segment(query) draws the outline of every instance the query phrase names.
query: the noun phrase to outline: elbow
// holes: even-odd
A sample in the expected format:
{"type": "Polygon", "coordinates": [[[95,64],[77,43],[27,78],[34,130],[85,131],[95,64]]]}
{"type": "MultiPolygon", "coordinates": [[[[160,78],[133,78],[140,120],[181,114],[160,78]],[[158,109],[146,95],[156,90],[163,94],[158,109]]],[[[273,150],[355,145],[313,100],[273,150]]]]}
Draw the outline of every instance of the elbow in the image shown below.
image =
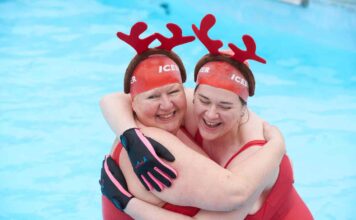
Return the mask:
{"type": "Polygon", "coordinates": [[[110,97],[109,96],[111,95],[106,95],[102,97],[99,102],[99,107],[100,105],[101,110],[105,109],[105,107],[109,101],[110,97]]]}
{"type": "Polygon", "coordinates": [[[237,209],[246,204],[246,203],[251,197],[254,192],[252,192],[250,186],[249,188],[247,184],[240,184],[240,186],[236,188],[235,188],[228,193],[229,194],[223,197],[225,197],[224,201],[225,199],[224,211],[232,211],[237,209]]]}
{"type": "Polygon", "coordinates": [[[232,194],[228,197],[226,206],[227,210],[225,211],[232,211],[237,209],[244,205],[247,201],[249,197],[247,193],[245,192],[240,191],[239,193],[232,194]]]}

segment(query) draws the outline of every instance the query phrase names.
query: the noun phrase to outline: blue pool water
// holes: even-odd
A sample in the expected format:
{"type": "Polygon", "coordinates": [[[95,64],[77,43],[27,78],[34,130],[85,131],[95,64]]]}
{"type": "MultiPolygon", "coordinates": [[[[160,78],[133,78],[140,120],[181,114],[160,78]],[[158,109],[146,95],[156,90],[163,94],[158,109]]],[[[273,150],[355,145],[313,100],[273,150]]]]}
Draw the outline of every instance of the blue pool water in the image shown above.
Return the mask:
{"type": "MultiPolygon", "coordinates": [[[[210,0],[182,1],[145,0],[120,2],[107,0],[43,1],[11,1],[1,0],[0,5],[0,219],[101,219],[101,211],[98,178],[103,155],[109,151],[114,136],[102,118],[98,104],[101,96],[108,93],[122,90],[123,73],[128,62],[134,54],[132,49],[117,39],[115,35],[118,30],[127,32],[135,21],[144,20],[149,24],[149,31],[167,32],[164,26],[168,21],[180,24],[186,33],[192,34],[190,24],[197,23],[207,13],[215,13],[218,22],[211,34],[215,38],[223,39],[224,43],[233,42],[241,46],[241,35],[247,33],[255,37],[258,53],[267,59],[267,65],[251,62],[257,81],[256,96],[250,99],[251,108],[270,122],[279,126],[285,135],[289,154],[293,161],[297,189],[317,219],[354,219],[352,212],[356,199],[356,74],[356,10],[353,2],[339,4],[334,1],[312,1],[307,9],[273,1],[251,1],[227,0],[223,2],[210,0]],[[168,8],[161,7],[161,3],[166,3],[168,8]]],[[[179,47],[175,51],[181,55],[187,67],[188,73],[192,73],[195,61],[207,51],[197,42],[179,47]]],[[[193,87],[192,75],[189,74],[187,86],[193,87]]]]}

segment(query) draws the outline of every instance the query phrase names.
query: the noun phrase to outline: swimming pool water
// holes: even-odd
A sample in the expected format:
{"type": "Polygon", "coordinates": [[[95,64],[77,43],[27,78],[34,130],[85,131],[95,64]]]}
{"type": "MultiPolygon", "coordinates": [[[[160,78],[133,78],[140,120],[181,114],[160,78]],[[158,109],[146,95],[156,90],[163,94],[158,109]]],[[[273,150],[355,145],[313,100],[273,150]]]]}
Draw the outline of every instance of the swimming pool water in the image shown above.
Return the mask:
{"type": "MultiPolygon", "coordinates": [[[[106,0],[45,1],[0,1],[0,210],[0,219],[101,219],[100,193],[98,179],[103,155],[109,151],[114,136],[101,115],[98,102],[104,94],[122,90],[123,72],[134,53],[131,48],[118,40],[115,35],[117,31],[128,32],[133,23],[142,20],[147,22],[151,31],[167,32],[164,25],[169,21],[182,25],[184,33],[193,34],[189,26],[193,23],[198,24],[205,13],[214,13],[218,21],[211,33],[211,37],[222,39],[225,44],[232,42],[241,46],[241,36],[246,33],[251,34],[256,40],[258,54],[267,59],[267,65],[250,62],[257,81],[256,95],[251,99],[250,107],[264,118],[281,128],[285,136],[288,152],[293,161],[297,189],[311,210],[316,219],[353,219],[352,211],[356,198],[355,142],[356,136],[356,20],[354,4],[344,5],[337,4],[333,1],[312,1],[307,9],[273,1],[248,1],[228,0],[223,3],[219,1],[167,1],[149,0],[118,2],[106,0]]],[[[192,75],[195,61],[207,51],[197,42],[174,49],[181,56],[187,68],[188,76],[187,86],[194,86],[192,75]]]]}

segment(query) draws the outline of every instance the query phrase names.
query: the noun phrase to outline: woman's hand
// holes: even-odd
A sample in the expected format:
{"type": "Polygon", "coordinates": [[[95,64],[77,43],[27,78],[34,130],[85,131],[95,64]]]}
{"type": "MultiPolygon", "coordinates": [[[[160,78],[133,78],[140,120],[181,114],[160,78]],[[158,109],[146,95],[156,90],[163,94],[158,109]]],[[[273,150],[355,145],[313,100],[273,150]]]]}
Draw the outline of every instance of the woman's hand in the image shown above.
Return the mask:
{"type": "Polygon", "coordinates": [[[269,141],[273,141],[275,144],[276,142],[278,147],[279,145],[284,152],[284,154],[286,150],[285,147],[285,143],[284,138],[282,134],[279,129],[275,126],[273,126],[266,122],[263,122],[263,132],[265,140],[269,142],[269,141]]]}
{"type": "Polygon", "coordinates": [[[101,170],[101,177],[99,181],[101,188],[102,194],[108,198],[115,206],[117,209],[124,210],[131,199],[134,198],[128,190],[127,184],[124,176],[120,168],[110,156],[106,156],[104,160],[103,159],[103,164],[101,170]]]}
{"type": "Polygon", "coordinates": [[[144,136],[140,130],[136,128],[132,128],[125,131],[120,137],[121,142],[127,152],[134,171],[136,175],[147,190],[151,190],[153,188],[160,192],[166,185],[167,187],[171,186],[171,179],[176,178],[177,172],[169,165],[160,159],[160,157],[168,161],[173,162],[175,159],[173,155],[162,145],[156,141],[148,137],[144,136]]]}

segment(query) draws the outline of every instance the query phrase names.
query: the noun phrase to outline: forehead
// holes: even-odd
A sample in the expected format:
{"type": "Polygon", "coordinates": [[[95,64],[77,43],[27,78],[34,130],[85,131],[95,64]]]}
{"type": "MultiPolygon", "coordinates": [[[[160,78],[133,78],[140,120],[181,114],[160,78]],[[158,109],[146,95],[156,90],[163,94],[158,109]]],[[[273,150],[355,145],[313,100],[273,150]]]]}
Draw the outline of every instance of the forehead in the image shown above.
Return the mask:
{"type": "Polygon", "coordinates": [[[149,90],[141,93],[135,96],[136,97],[145,97],[152,94],[162,93],[170,91],[174,89],[179,89],[183,87],[184,86],[180,83],[171,83],[169,84],[152,89],[149,90]]]}
{"type": "Polygon", "coordinates": [[[228,90],[214,87],[209,85],[202,84],[197,88],[196,93],[197,95],[203,98],[207,98],[212,101],[217,102],[227,102],[232,103],[239,102],[239,96],[232,92],[228,90]]]}

